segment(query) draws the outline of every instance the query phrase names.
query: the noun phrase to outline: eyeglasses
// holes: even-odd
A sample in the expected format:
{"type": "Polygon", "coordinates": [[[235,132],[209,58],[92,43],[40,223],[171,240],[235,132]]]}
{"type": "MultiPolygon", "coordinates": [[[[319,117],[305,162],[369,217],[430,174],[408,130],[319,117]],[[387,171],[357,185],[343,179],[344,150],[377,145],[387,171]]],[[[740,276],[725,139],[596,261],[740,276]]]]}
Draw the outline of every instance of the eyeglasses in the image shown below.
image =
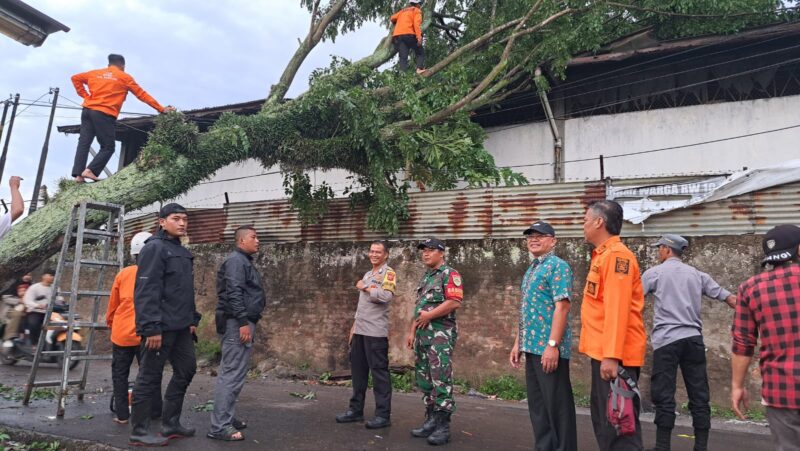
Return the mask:
{"type": "Polygon", "coordinates": [[[539,241],[545,238],[551,238],[554,236],[552,235],[529,235],[522,239],[526,242],[529,241],[539,241]]]}

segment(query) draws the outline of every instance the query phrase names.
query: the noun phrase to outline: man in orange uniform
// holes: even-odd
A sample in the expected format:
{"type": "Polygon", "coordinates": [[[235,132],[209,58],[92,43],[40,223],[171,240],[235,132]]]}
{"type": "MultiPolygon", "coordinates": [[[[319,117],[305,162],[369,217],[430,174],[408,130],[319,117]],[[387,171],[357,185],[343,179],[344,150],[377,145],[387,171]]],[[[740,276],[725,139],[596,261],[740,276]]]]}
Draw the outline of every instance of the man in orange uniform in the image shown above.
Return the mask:
{"type": "Polygon", "coordinates": [[[623,215],[622,207],[616,202],[603,200],[591,203],[585,213],[583,229],[586,241],[594,246],[581,309],[581,329],[579,351],[590,357],[592,382],[590,403],[593,428],[600,450],[643,450],[643,445],[639,420],[640,402],[639,397],[634,397],[635,425],[635,435],[618,436],[616,430],[608,421],[606,410],[610,388],[609,381],[616,379],[620,366],[634,381],[638,381],[640,368],[645,362],[646,338],[642,315],[644,299],[637,258],[620,240],[623,215]]]}
{"type": "Polygon", "coordinates": [[[99,175],[115,152],[115,129],[116,121],[129,90],[139,99],[161,113],[175,110],[170,106],[165,108],[136,83],[134,79],[124,71],[125,61],[123,56],[111,53],[108,57],[109,66],[103,69],[99,69],[73,75],[71,79],[78,95],[83,98],[80,134],[72,171],[72,175],[77,183],[83,183],[86,178],[97,181],[99,175]],[[96,136],[100,146],[100,151],[90,164],[86,167],[90,146],[96,136]]]}
{"type": "Polygon", "coordinates": [[[392,35],[393,43],[399,54],[399,66],[401,71],[407,70],[409,50],[413,50],[416,57],[416,70],[418,74],[424,73],[424,54],[422,36],[422,13],[420,8],[422,0],[409,0],[409,5],[391,16],[391,21],[395,26],[392,35]]]}
{"type": "MultiPolygon", "coordinates": [[[[135,264],[124,268],[117,274],[112,287],[106,318],[107,325],[111,331],[112,353],[113,410],[116,415],[113,421],[119,424],[127,424],[129,416],[128,403],[128,379],[133,358],[139,359],[140,339],[135,330],[135,313],[133,301],[137,271],[138,267],[135,264]]],[[[151,234],[147,232],[139,232],[132,238],[130,253],[133,258],[138,259],[138,255],[151,234]]],[[[160,392],[154,405],[152,417],[157,418],[161,416],[161,399],[160,392]]]]}

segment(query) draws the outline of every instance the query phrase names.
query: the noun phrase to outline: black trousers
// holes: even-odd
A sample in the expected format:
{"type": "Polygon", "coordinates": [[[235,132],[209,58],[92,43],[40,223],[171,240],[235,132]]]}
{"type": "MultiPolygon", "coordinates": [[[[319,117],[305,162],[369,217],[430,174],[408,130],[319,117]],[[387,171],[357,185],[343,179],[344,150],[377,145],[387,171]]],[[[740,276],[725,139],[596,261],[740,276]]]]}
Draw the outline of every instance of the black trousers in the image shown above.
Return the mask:
{"type": "Polygon", "coordinates": [[[415,53],[416,61],[416,67],[420,69],[424,68],[424,48],[419,44],[415,35],[410,34],[408,35],[399,35],[394,37],[393,40],[394,45],[399,55],[399,68],[403,71],[407,70],[408,66],[408,59],[409,51],[413,51],[415,53]]]}
{"type": "Polygon", "coordinates": [[[573,395],[569,372],[569,359],[560,359],[556,371],[549,373],[544,372],[541,363],[541,356],[526,352],[526,382],[529,413],[533,429],[535,442],[534,449],[538,451],[577,451],[576,415],[573,395]]]}
{"type": "Polygon", "coordinates": [[[43,326],[45,315],[44,313],[36,312],[30,312],[26,314],[26,318],[25,320],[27,329],[29,330],[30,338],[31,343],[35,346],[38,342],[43,326]]]}
{"type": "Polygon", "coordinates": [[[363,412],[366,392],[368,385],[368,376],[371,371],[373,382],[373,391],[376,405],[375,412],[376,417],[390,418],[392,387],[388,364],[388,337],[374,337],[354,334],[350,350],[353,394],[350,400],[350,409],[354,412],[363,412]]]}
{"type": "MultiPolygon", "coordinates": [[[[610,389],[609,381],[604,381],[600,376],[600,361],[591,359],[591,384],[590,409],[593,428],[600,451],[625,451],[632,450],[639,451],[643,449],[642,433],[639,417],[641,409],[641,401],[638,397],[634,398],[636,434],[631,436],[618,437],[614,428],[609,422],[607,416],[607,406],[610,389]]],[[[638,382],[640,367],[626,367],[625,368],[631,377],[638,382]]]]}
{"type": "Polygon", "coordinates": [[[710,397],[706,366],[705,348],[702,336],[700,335],[679,340],[654,350],[653,357],[653,368],[651,380],[651,398],[656,408],[655,423],[659,428],[673,429],[675,421],[675,398],[677,371],[680,366],[689,399],[689,407],[693,420],[693,428],[698,429],[710,429],[710,397]]]}
{"type": "Polygon", "coordinates": [[[96,177],[99,175],[115,152],[115,132],[116,118],[104,113],[86,108],[83,108],[81,115],[81,125],[79,138],[72,171],[72,177],[79,176],[87,167],[86,163],[88,158],[90,148],[93,141],[96,137],[100,145],[100,149],[97,155],[91,162],[88,167],[96,177]]]}
{"type": "Polygon", "coordinates": [[[173,374],[164,393],[162,419],[167,420],[180,415],[185,394],[187,389],[191,382],[196,371],[196,363],[195,350],[191,334],[188,327],[183,330],[162,332],[162,344],[160,350],[149,350],[145,348],[145,338],[142,337],[140,366],[133,392],[132,408],[136,417],[136,412],[152,412],[154,402],[159,395],[163,371],[165,363],[169,361],[173,370],[173,374]]]}
{"type": "MultiPolygon", "coordinates": [[[[128,399],[128,393],[130,369],[134,359],[134,357],[141,366],[141,346],[119,346],[112,343],[112,375],[114,406],[114,410],[117,418],[121,420],[125,420],[129,418],[128,399]]],[[[151,417],[160,417],[162,408],[161,395],[161,382],[159,379],[157,395],[152,402],[151,417]]]]}

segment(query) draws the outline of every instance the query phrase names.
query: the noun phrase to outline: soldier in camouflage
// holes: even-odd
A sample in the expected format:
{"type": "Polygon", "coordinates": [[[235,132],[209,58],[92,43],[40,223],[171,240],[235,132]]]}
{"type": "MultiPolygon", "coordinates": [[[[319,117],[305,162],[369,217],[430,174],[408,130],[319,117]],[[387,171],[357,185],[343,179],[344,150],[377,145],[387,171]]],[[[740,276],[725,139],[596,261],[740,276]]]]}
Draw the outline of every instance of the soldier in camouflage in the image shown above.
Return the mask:
{"type": "Polygon", "coordinates": [[[426,406],[426,419],[421,427],[411,430],[414,437],[426,437],[430,445],[442,445],[450,440],[450,416],[455,410],[453,395],[452,354],[456,343],[457,331],[455,312],[462,304],[463,294],[462,280],[460,274],[444,262],[445,244],[436,238],[430,238],[417,245],[422,252],[422,259],[427,268],[417,291],[417,301],[411,326],[407,339],[407,346],[414,350],[416,359],[415,369],[417,386],[424,392],[423,400],[426,406]]]}

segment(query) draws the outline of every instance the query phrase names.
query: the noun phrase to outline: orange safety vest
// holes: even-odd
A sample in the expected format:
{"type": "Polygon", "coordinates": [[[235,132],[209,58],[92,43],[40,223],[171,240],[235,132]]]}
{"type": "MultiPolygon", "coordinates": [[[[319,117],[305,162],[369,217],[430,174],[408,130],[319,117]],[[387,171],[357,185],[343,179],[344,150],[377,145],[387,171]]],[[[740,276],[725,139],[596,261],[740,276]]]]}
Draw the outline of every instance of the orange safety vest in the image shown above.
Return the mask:
{"type": "Polygon", "coordinates": [[[134,291],[138,266],[133,265],[124,268],[119,272],[115,278],[110,295],[108,309],[106,315],[106,322],[111,331],[111,342],[118,346],[138,346],[140,343],[140,339],[136,334],[135,314],[134,303],[134,291]]]}

